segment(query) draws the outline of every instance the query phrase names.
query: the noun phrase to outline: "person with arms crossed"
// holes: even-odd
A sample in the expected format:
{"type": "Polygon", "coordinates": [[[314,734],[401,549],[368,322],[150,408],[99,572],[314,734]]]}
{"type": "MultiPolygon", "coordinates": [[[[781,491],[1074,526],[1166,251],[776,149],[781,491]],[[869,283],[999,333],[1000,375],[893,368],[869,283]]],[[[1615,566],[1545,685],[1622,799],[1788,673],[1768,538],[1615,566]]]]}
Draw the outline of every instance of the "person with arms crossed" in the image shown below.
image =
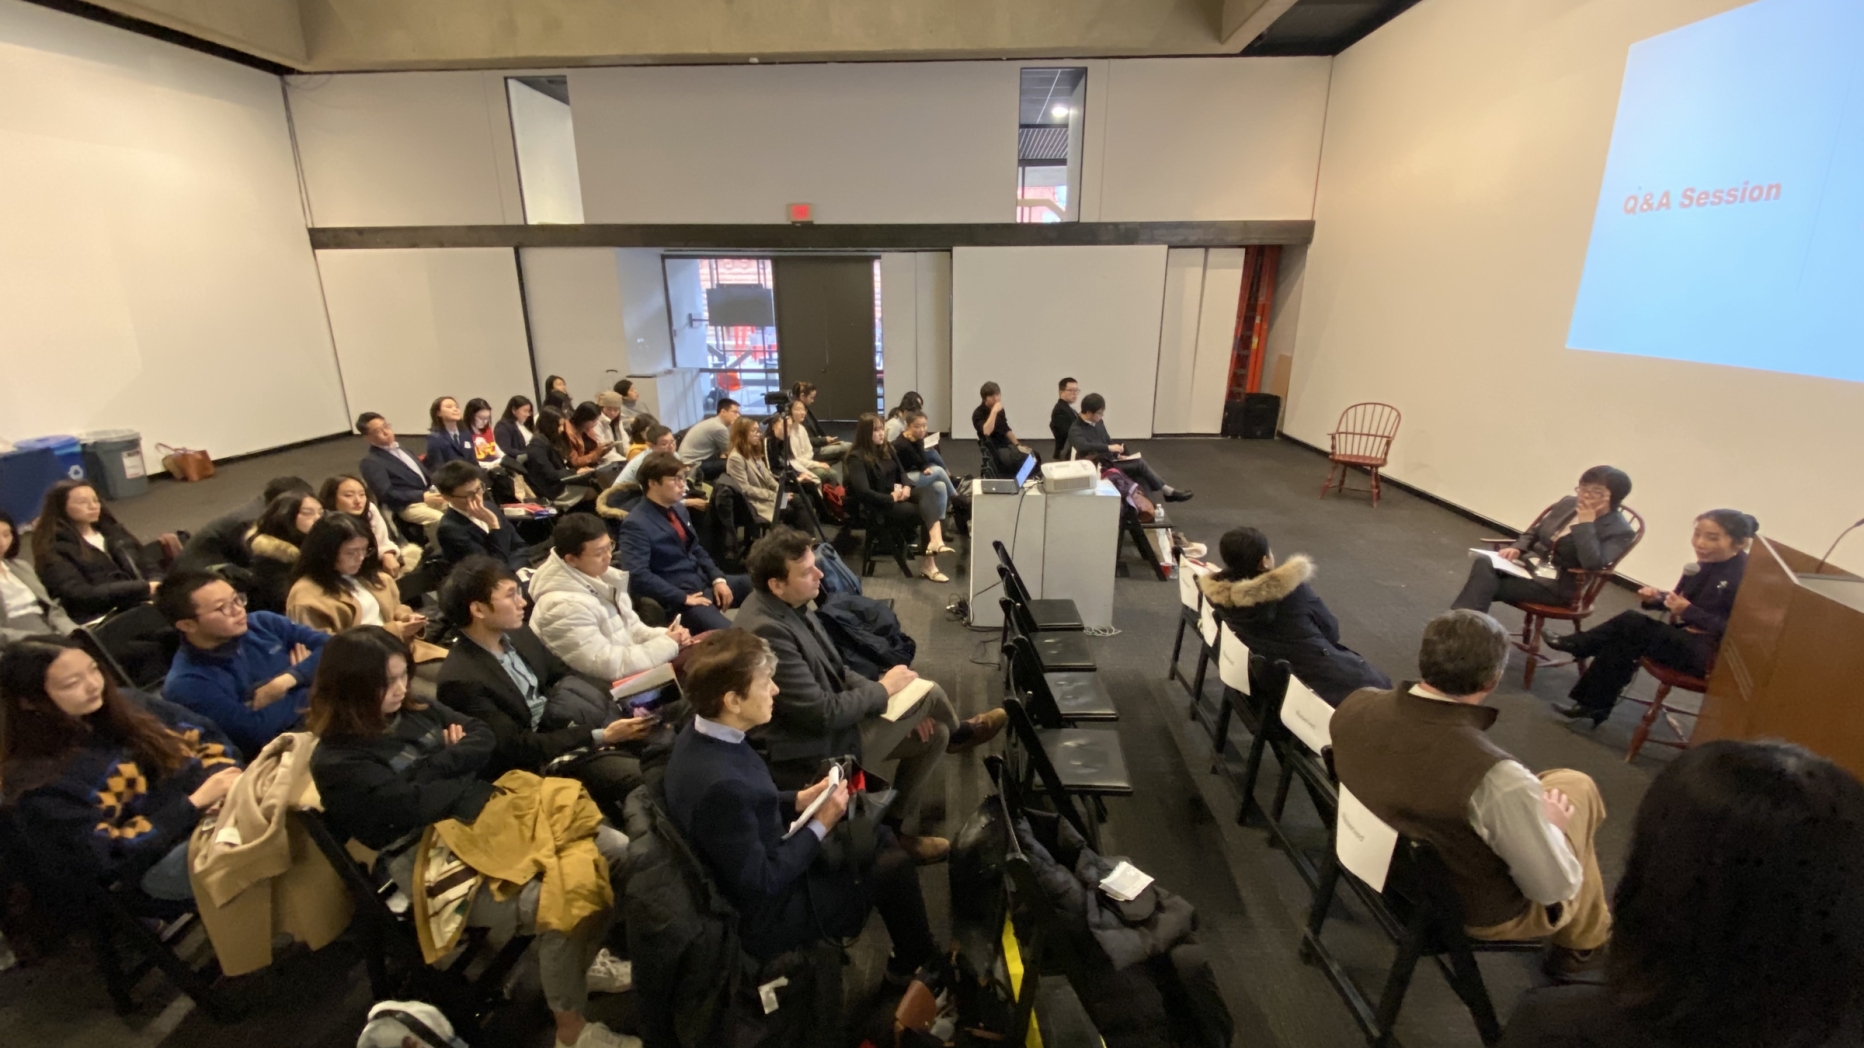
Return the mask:
{"type": "Polygon", "coordinates": [[[255,755],[274,737],[296,727],[308,702],[309,687],[328,635],[267,611],[246,612],[246,599],[221,578],[204,572],[183,572],[166,579],[157,594],[156,606],[184,637],[163,685],[164,697],[213,721],[244,754],[255,755]]]}

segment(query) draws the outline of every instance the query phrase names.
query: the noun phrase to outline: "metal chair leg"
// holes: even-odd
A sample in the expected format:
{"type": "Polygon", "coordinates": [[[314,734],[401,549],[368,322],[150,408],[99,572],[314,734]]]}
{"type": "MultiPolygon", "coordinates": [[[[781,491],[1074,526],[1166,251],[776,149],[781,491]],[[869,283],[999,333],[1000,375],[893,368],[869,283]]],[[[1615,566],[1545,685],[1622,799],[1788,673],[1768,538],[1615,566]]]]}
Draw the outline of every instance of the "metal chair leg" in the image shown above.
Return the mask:
{"type": "Polygon", "coordinates": [[[1523,629],[1527,651],[1527,660],[1524,669],[1524,687],[1531,689],[1535,673],[1539,663],[1545,625],[1545,620],[1539,616],[1529,615],[1523,629]]]}
{"type": "Polygon", "coordinates": [[[1385,1048],[1392,1043],[1395,1024],[1410,982],[1424,951],[1425,932],[1421,927],[1409,926],[1399,943],[1398,952],[1377,1006],[1375,1017],[1375,1034],[1371,1041],[1375,1048],[1385,1048]]]}
{"type": "Polygon", "coordinates": [[[1451,985],[1471,1013],[1484,1046],[1499,1043],[1502,1029],[1473,953],[1465,944],[1447,949],[1451,973],[1451,985]]]}
{"type": "Polygon", "coordinates": [[[1263,725],[1263,730],[1257,732],[1252,742],[1240,787],[1242,798],[1236,821],[1240,825],[1247,825],[1248,812],[1254,803],[1254,787],[1261,768],[1263,757],[1267,747],[1267,726],[1263,725]]]}

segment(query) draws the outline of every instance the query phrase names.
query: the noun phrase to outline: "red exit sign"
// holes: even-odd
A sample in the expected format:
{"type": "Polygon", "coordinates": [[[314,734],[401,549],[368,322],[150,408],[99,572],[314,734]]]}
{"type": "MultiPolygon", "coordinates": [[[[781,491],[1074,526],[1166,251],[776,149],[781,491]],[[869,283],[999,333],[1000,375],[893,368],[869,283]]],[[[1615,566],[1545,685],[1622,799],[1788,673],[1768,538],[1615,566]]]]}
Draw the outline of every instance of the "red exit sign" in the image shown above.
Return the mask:
{"type": "Polygon", "coordinates": [[[792,203],[787,206],[789,219],[793,223],[812,223],[812,205],[807,203],[792,203]]]}

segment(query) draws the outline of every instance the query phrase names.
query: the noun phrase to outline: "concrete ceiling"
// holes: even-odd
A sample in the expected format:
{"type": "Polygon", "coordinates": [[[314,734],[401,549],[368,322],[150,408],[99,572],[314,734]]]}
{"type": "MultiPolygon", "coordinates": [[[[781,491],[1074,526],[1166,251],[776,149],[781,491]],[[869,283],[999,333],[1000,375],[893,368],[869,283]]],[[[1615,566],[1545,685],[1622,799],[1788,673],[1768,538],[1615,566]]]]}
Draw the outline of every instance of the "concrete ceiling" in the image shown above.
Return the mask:
{"type": "Polygon", "coordinates": [[[1349,21],[1355,29],[1389,0],[175,0],[33,0],[39,3],[189,42],[200,42],[289,70],[308,72],[420,69],[537,68],[617,64],[988,58],[1063,58],[1238,54],[1285,18],[1311,7],[1355,6],[1308,19],[1303,30],[1280,44],[1275,53],[1330,53],[1323,27],[1349,21]]]}

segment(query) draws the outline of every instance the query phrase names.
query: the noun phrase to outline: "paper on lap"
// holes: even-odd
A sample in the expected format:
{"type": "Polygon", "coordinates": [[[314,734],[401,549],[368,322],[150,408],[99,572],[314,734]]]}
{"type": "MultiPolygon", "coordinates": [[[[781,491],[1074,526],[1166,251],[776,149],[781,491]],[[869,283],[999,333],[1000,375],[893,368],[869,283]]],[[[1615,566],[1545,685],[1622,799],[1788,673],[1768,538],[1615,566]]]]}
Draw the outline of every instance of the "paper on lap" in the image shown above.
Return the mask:
{"type": "Polygon", "coordinates": [[[933,682],[925,678],[920,678],[913,681],[889,698],[888,704],[881,717],[887,721],[896,722],[924,699],[933,686],[933,682]]]}
{"type": "Polygon", "coordinates": [[[1491,550],[1472,548],[1468,551],[1472,560],[1486,558],[1493,566],[1495,570],[1522,578],[1534,578],[1532,574],[1519,565],[1500,556],[1498,552],[1491,550]]]}

